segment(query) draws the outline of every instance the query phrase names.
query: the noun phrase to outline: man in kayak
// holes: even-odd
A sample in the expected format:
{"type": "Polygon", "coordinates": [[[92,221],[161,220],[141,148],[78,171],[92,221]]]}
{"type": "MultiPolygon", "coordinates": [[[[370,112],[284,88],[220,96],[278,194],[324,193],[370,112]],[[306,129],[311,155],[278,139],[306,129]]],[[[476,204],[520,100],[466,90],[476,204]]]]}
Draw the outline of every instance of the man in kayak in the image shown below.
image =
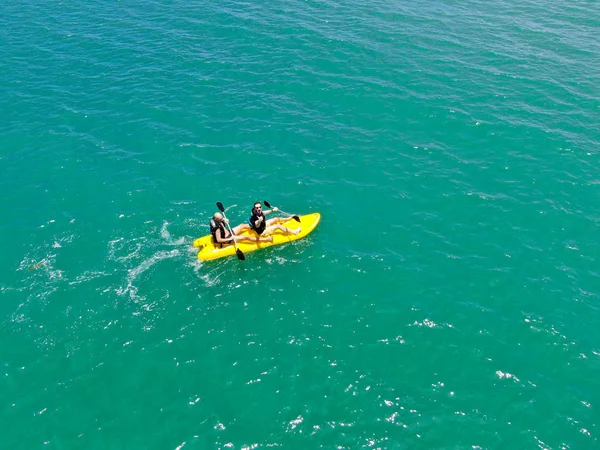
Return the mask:
{"type": "Polygon", "coordinates": [[[278,211],[278,208],[274,207],[270,210],[262,211],[262,206],[260,202],[256,202],[253,207],[251,216],[248,220],[248,223],[253,230],[260,236],[261,235],[269,236],[277,229],[285,233],[289,233],[295,235],[301,232],[301,227],[293,230],[279,224],[287,220],[286,218],[280,218],[266,219],[266,215],[278,211]]]}
{"type": "Polygon", "coordinates": [[[214,242],[221,245],[226,244],[232,244],[234,240],[237,242],[241,241],[264,242],[273,242],[273,237],[264,237],[240,236],[237,234],[249,226],[245,224],[240,224],[232,229],[233,235],[227,229],[225,225],[229,223],[228,219],[224,218],[222,214],[217,211],[213,216],[210,222],[210,232],[213,237],[214,242]]]}

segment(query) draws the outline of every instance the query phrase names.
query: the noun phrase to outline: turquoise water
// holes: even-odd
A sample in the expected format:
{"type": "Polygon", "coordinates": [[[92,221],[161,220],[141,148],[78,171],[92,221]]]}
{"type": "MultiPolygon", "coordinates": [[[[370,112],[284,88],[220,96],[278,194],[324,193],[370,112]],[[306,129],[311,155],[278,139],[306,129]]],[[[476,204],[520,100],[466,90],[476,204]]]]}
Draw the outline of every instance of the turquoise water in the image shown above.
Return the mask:
{"type": "Polygon", "coordinates": [[[6,448],[532,448],[597,448],[600,422],[599,244],[600,5],[590,1],[560,4],[548,1],[335,2],[287,1],[282,3],[225,1],[11,2],[0,5],[1,246],[0,277],[1,447],[6,448]],[[198,262],[191,242],[205,233],[217,200],[224,203],[232,223],[244,220],[254,201],[264,199],[288,212],[321,212],[323,221],[308,238],[289,245],[204,264],[198,262]]]}

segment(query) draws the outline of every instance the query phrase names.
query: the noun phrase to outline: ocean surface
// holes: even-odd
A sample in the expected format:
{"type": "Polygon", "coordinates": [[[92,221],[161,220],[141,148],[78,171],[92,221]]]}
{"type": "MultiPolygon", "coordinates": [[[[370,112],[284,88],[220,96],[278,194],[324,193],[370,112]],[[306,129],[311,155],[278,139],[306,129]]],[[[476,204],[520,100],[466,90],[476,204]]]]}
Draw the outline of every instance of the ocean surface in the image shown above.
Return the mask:
{"type": "Polygon", "coordinates": [[[596,1],[505,0],[323,1],[90,0],[85,2],[8,0],[0,4],[0,412],[0,449],[367,449],[600,449],[600,4],[596,1]],[[235,258],[199,263],[192,241],[208,232],[208,222],[219,200],[233,223],[245,221],[254,202],[265,200],[293,214],[322,213],[322,223],[304,240],[235,258]]]}

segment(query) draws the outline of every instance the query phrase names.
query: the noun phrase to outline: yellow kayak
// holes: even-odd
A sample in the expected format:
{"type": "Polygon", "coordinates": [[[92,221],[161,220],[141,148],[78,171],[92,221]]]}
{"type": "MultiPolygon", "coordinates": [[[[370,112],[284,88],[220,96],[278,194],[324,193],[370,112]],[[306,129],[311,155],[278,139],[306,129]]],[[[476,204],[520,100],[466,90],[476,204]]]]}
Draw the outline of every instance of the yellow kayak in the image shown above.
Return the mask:
{"type": "MultiPolygon", "coordinates": [[[[273,242],[256,242],[244,241],[238,242],[238,247],[242,252],[246,253],[276,245],[288,243],[303,238],[309,234],[315,229],[319,222],[321,217],[319,213],[310,214],[299,216],[301,222],[299,223],[292,218],[287,219],[282,225],[293,230],[302,227],[301,233],[295,234],[287,234],[277,229],[273,234],[273,242]]],[[[237,254],[234,244],[225,244],[221,247],[219,244],[216,247],[210,234],[194,240],[193,246],[199,249],[198,259],[202,261],[208,261],[237,254]]],[[[239,235],[257,236],[256,232],[252,229],[242,230],[239,235]]]]}

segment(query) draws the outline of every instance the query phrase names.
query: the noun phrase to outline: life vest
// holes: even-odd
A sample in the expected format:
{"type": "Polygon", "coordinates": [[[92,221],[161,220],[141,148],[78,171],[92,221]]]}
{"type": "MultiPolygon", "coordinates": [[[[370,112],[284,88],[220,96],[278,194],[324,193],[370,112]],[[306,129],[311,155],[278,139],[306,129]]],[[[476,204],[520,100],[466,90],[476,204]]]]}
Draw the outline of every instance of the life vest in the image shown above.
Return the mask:
{"type": "Polygon", "coordinates": [[[227,235],[226,230],[223,224],[224,223],[217,223],[214,219],[210,219],[210,234],[212,235],[213,241],[215,245],[220,245],[221,248],[223,244],[224,243],[221,243],[217,242],[216,234],[217,230],[221,229],[221,234],[223,239],[227,235]]]}
{"type": "Polygon", "coordinates": [[[252,229],[254,229],[259,235],[263,233],[266,227],[266,218],[264,214],[264,213],[257,214],[257,210],[253,208],[252,212],[252,216],[248,219],[248,222],[252,229]],[[257,228],[254,224],[259,217],[262,217],[263,219],[259,227],[257,228]]]}

